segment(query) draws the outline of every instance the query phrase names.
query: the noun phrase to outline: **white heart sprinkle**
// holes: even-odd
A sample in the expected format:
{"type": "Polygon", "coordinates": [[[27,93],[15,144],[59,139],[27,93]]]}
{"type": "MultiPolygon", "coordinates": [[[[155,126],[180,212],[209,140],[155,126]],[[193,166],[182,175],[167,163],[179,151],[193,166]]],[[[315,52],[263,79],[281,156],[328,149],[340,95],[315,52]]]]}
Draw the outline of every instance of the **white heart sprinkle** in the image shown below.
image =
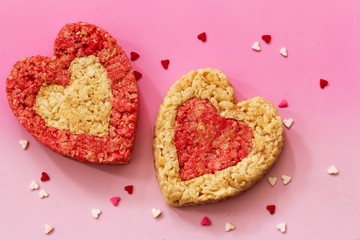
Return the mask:
{"type": "Polygon", "coordinates": [[[283,46],[280,50],[280,54],[285,57],[287,57],[288,56],[287,49],[284,47],[283,46]]]}
{"type": "Polygon", "coordinates": [[[277,177],[268,177],[268,181],[272,187],[273,186],[275,185],[277,181],[277,177]]]}
{"type": "Polygon", "coordinates": [[[281,223],[277,225],[276,224],[276,228],[282,232],[282,233],[286,232],[286,223],[281,223]]]}
{"type": "Polygon", "coordinates": [[[283,124],[288,128],[290,128],[292,125],[294,121],[292,118],[288,118],[290,119],[285,119],[283,120],[283,124]]]}
{"type": "Polygon", "coordinates": [[[49,196],[48,192],[47,192],[43,189],[41,189],[39,193],[39,197],[42,199],[48,197],[49,196]]]}
{"type": "Polygon", "coordinates": [[[28,146],[28,143],[30,143],[26,140],[20,140],[19,143],[24,151],[25,150],[26,150],[28,146]]]}
{"type": "Polygon", "coordinates": [[[257,51],[261,51],[260,43],[257,41],[253,43],[252,48],[253,50],[257,51]]]}
{"type": "Polygon", "coordinates": [[[339,173],[338,169],[334,166],[332,166],[326,171],[331,175],[337,175],[339,173]]]}
{"type": "Polygon", "coordinates": [[[36,181],[32,181],[29,186],[30,191],[31,190],[35,190],[39,189],[39,186],[37,182],[36,181]]]}
{"type": "Polygon", "coordinates": [[[100,209],[92,209],[91,211],[92,215],[96,220],[102,212],[100,209]]]}
{"type": "Polygon", "coordinates": [[[46,224],[44,226],[44,232],[47,234],[51,233],[54,229],[54,227],[50,225],[46,224]]]}
{"type": "Polygon", "coordinates": [[[152,208],[152,214],[154,218],[156,218],[160,216],[162,212],[161,211],[160,209],[152,208]]]}
{"type": "Polygon", "coordinates": [[[285,185],[289,183],[291,181],[291,177],[286,175],[282,175],[283,184],[285,184],[285,185]]]}
{"type": "Polygon", "coordinates": [[[225,231],[228,232],[235,229],[235,226],[232,224],[228,222],[227,222],[225,226],[225,231]]]}

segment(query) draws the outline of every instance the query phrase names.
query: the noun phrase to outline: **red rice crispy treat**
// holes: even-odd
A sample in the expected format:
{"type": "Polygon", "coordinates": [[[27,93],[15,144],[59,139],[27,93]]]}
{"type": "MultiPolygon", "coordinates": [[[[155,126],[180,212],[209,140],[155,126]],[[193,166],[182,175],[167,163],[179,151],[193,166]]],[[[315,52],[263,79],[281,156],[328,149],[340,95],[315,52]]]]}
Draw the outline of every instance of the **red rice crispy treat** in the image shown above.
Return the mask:
{"type": "Polygon", "coordinates": [[[127,57],[114,38],[106,31],[92,24],[79,22],[65,25],[60,31],[55,41],[53,57],[36,56],[20,60],[13,67],[7,79],[6,86],[6,91],[10,107],[18,120],[35,138],[54,151],[68,157],[84,162],[100,164],[125,164],[129,162],[134,142],[138,108],[138,89],[131,65],[127,57]]]}

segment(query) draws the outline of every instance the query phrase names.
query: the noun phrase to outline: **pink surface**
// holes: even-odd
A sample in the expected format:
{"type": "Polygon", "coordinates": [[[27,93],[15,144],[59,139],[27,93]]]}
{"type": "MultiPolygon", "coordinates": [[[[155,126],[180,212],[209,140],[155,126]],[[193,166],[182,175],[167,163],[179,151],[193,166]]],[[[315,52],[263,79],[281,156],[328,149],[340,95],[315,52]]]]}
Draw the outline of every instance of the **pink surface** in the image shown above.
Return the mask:
{"type": "Polygon", "coordinates": [[[357,0],[341,1],[326,0],[312,1],[266,0],[244,1],[112,1],[83,1],[7,0],[0,4],[0,42],[1,126],[0,150],[2,154],[0,165],[1,198],[0,203],[0,239],[228,239],[352,239],[360,239],[360,182],[359,143],[360,127],[358,120],[360,113],[360,74],[359,70],[360,54],[360,5],[357,0]],[[55,154],[33,139],[17,121],[9,109],[5,93],[5,80],[12,66],[18,59],[38,54],[51,56],[53,42],[60,28],[66,23],[80,20],[91,22],[109,31],[128,54],[134,50],[142,56],[132,65],[144,75],[138,83],[140,94],[140,113],[136,143],[131,164],[126,166],[92,166],[69,160],[55,154]],[[267,176],[289,175],[293,178],[287,186],[279,182],[272,188],[265,179],[243,195],[220,203],[198,207],[175,209],[165,205],[154,174],[152,147],[152,132],[159,105],[174,81],[190,70],[206,66],[215,67],[225,72],[233,83],[239,100],[260,95],[277,104],[284,98],[288,100],[290,107],[278,109],[283,118],[293,118],[296,123],[289,129],[285,129],[286,143],[280,160],[267,176]],[[51,194],[48,199],[39,199],[38,192],[29,191],[28,186],[33,179],[51,194]],[[91,217],[91,208],[100,208],[103,212],[97,221],[91,217]],[[21,139],[27,139],[31,142],[27,151],[22,150],[17,142],[21,139]],[[42,228],[46,222],[56,228],[50,235],[45,235],[42,228]],[[327,169],[334,164],[341,172],[336,176],[327,175],[327,169]],[[287,232],[283,234],[274,227],[280,222],[287,222],[287,232]],[[151,208],[160,208],[163,213],[159,219],[153,219],[151,208]],[[199,226],[204,215],[212,220],[212,225],[207,227],[199,226]],[[268,203],[277,205],[275,214],[271,215],[265,210],[268,203]],[[261,52],[252,51],[251,46],[257,39],[263,48],[261,52]],[[232,222],[237,228],[230,232],[224,232],[225,222],[232,222]],[[205,31],[209,39],[205,44],[196,38],[198,34],[205,31]],[[268,46],[261,39],[262,34],[272,34],[272,41],[268,46]],[[115,208],[109,199],[114,196],[121,196],[120,204],[115,208]],[[324,89],[319,88],[319,78],[327,79],[330,85],[324,89]],[[159,62],[164,59],[170,59],[169,70],[164,70],[159,62]],[[46,182],[40,182],[41,171],[46,171],[51,179],[46,182]],[[134,185],[134,195],[128,195],[123,188],[130,184],[134,185]],[[278,53],[281,47],[287,47],[289,55],[286,59],[278,53]]]}

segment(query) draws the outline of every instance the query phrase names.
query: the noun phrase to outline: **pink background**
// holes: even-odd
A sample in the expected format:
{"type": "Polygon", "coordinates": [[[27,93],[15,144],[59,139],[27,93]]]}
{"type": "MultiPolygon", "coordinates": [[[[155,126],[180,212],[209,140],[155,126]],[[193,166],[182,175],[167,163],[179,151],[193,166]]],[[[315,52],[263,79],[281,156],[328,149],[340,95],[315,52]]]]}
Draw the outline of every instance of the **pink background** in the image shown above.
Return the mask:
{"type": "Polygon", "coordinates": [[[325,239],[329,240],[348,239],[360,239],[360,159],[359,155],[360,77],[360,2],[355,0],[341,1],[337,0],[299,1],[284,0],[222,1],[145,1],[103,0],[99,1],[39,0],[24,1],[6,0],[0,3],[0,83],[1,125],[0,150],[2,154],[0,162],[0,239],[236,239],[325,239]],[[134,50],[142,56],[132,66],[144,75],[138,83],[140,95],[140,110],[137,137],[131,164],[126,166],[96,166],[83,164],[58,156],[36,141],[18,122],[8,107],[5,91],[5,80],[13,64],[21,58],[39,54],[51,57],[53,41],[63,24],[80,20],[91,22],[109,31],[128,54],[134,50]],[[289,107],[278,110],[283,118],[293,118],[295,122],[291,129],[285,129],[286,145],[278,162],[267,176],[291,175],[292,181],[286,186],[279,182],[272,188],[265,179],[244,194],[223,202],[205,206],[177,209],[169,207],[164,203],[154,173],[152,149],[152,131],[159,106],[171,85],[182,75],[193,69],[206,66],[215,67],[226,73],[232,82],[239,100],[260,95],[277,104],[283,97],[289,101],[289,107]],[[30,192],[27,185],[34,179],[51,195],[46,199],[39,199],[38,192],[30,192]],[[334,164],[341,172],[338,176],[327,175],[327,169],[334,164]],[[27,139],[31,142],[27,151],[22,150],[17,142],[21,139],[27,139]],[[45,235],[42,228],[46,222],[56,228],[50,235],[45,235]],[[108,199],[118,194],[122,199],[118,207],[114,207],[108,199]],[[99,219],[92,219],[91,208],[100,208],[103,212],[99,219]],[[287,222],[287,231],[284,235],[274,227],[281,222],[287,222]],[[160,218],[153,219],[151,208],[159,208],[164,212],[160,218]],[[208,216],[213,224],[208,227],[199,226],[203,216],[208,216]],[[209,40],[204,44],[195,37],[205,30],[209,40]],[[261,39],[262,34],[272,34],[272,42],[267,46],[261,39]],[[232,222],[237,228],[231,232],[224,232],[225,222],[232,222]],[[52,179],[44,183],[39,180],[42,171],[46,171],[52,179]],[[134,185],[134,195],[128,195],[122,187],[130,184],[134,185]],[[259,52],[252,51],[251,46],[258,39],[263,49],[259,52]],[[278,207],[272,216],[265,209],[271,202],[278,207]],[[330,85],[324,89],[319,88],[319,78],[327,79],[330,85]],[[167,58],[171,61],[168,71],[162,68],[160,61],[167,58]],[[287,47],[289,55],[286,59],[278,53],[281,47],[287,47]]]}

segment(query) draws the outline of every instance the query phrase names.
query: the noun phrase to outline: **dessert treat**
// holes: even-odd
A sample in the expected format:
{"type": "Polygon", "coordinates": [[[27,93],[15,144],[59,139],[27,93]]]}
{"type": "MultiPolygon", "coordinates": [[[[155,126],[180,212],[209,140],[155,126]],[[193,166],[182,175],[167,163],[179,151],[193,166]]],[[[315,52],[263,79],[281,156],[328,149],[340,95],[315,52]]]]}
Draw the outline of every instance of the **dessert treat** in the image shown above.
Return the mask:
{"type": "Polygon", "coordinates": [[[7,79],[6,90],[10,107],[18,120],[34,137],[54,151],[71,158],[85,162],[101,164],[125,164],[129,162],[134,142],[138,108],[138,93],[136,81],[132,68],[127,57],[114,38],[106,31],[92,24],[77,22],[79,23],[68,24],[63,27],[55,40],[53,57],[36,56],[20,60],[13,67],[7,79]]]}
{"type": "Polygon", "coordinates": [[[234,196],[250,188],[266,174],[276,161],[280,154],[284,142],[283,134],[282,121],[273,104],[260,97],[237,102],[235,98],[234,91],[226,76],[216,69],[206,68],[190,72],[182,77],[172,86],[160,107],[155,126],[153,146],[155,159],[156,174],[166,203],[172,206],[186,206],[203,204],[215,202],[234,196]]]}

